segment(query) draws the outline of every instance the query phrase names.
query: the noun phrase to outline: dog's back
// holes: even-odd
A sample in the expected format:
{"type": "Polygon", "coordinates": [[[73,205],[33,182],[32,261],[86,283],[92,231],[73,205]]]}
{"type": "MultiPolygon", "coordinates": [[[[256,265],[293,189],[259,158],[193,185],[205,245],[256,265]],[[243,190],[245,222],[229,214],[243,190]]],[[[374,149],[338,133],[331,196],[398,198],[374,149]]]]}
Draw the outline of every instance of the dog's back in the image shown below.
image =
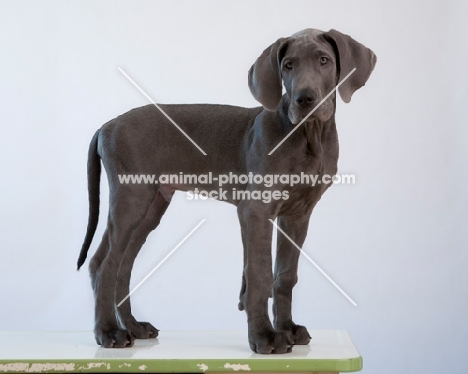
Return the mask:
{"type": "Polygon", "coordinates": [[[256,117],[263,108],[246,108],[226,105],[204,104],[177,104],[158,106],[186,133],[187,137],[162,114],[153,104],[131,110],[106,123],[100,130],[98,152],[107,171],[111,173],[118,168],[120,173],[177,173],[181,171],[189,173],[198,173],[212,170],[240,172],[244,164],[242,148],[246,134],[253,125],[256,117]],[[207,155],[203,154],[188,138],[194,141],[207,155]]]}

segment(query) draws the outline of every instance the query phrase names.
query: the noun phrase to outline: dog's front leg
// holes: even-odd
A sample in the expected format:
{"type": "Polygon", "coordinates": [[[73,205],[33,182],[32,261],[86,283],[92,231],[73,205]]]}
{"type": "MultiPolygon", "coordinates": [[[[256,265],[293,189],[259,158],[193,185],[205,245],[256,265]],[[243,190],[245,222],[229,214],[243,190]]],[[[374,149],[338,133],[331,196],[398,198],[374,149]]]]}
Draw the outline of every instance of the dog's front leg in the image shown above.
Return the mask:
{"type": "Polygon", "coordinates": [[[248,320],[248,334],[250,346],[253,351],[261,354],[282,353],[291,352],[293,341],[291,332],[279,332],[274,330],[268,315],[268,299],[271,294],[273,287],[272,260],[271,255],[272,226],[269,220],[274,217],[271,206],[258,201],[244,200],[238,207],[238,212],[245,248],[244,252],[247,257],[244,270],[245,284],[245,291],[241,298],[241,302],[245,308],[248,320]]]}
{"type": "Polygon", "coordinates": [[[278,233],[274,280],[273,297],[274,301],[273,305],[274,325],[276,330],[281,331],[288,331],[292,333],[294,344],[299,345],[304,345],[309,343],[311,338],[306,328],[293,322],[291,313],[292,295],[292,290],[297,282],[297,278],[298,260],[301,253],[297,247],[302,248],[308,229],[310,214],[305,215],[285,216],[278,217],[277,224],[280,229],[278,233]],[[286,235],[281,232],[282,230],[286,235]]]}

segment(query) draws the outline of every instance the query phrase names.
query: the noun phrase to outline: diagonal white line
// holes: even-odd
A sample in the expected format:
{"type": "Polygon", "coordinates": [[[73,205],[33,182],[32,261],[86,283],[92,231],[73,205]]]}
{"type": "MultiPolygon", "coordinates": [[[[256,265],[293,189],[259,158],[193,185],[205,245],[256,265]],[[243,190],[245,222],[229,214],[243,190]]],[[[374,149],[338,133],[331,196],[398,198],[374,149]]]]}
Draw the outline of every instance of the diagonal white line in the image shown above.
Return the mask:
{"type": "Polygon", "coordinates": [[[330,277],[310,258],[307,254],[307,253],[302,250],[285,232],[271,219],[268,220],[288,239],[301,253],[303,255],[321,272],[323,276],[329,280],[346,298],[355,306],[358,306],[330,277]]]}
{"type": "Polygon", "coordinates": [[[187,234],[163,259],[158,263],[156,267],[152,269],[150,273],[134,287],[131,291],[117,306],[118,307],[119,307],[138,289],[156,270],[175,252],[193,233],[203,224],[206,219],[203,219],[200,223],[187,234]]]}
{"type": "Polygon", "coordinates": [[[353,68],[350,73],[342,79],[334,89],[322,99],[318,105],[314,107],[310,113],[293,128],[283,139],[268,155],[270,156],[281,144],[309,118],[328,98],[330,96],[339,88],[341,84],[345,82],[349,77],[356,69],[357,68],[353,68]]]}
{"type": "Polygon", "coordinates": [[[177,124],[166,112],[164,112],[160,106],[152,100],[152,98],[143,91],[135,81],[131,78],[119,67],[118,70],[137,88],[155,107],[174,125],[191,143],[195,145],[195,146],[203,155],[207,155],[199,145],[184,131],[177,124]]]}

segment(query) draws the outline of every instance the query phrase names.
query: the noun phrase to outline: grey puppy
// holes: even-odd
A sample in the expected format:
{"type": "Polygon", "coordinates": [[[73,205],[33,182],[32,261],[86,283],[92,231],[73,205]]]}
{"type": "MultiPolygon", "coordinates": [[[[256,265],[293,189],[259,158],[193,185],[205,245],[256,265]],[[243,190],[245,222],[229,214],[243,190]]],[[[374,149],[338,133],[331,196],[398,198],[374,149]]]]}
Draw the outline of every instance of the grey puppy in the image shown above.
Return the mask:
{"type": "MultiPolygon", "coordinates": [[[[248,79],[250,90],[263,107],[247,108],[223,105],[163,105],[159,106],[208,154],[203,155],[152,105],[134,109],[110,121],[95,133],[90,145],[88,159],[89,222],[78,262],[78,270],[84,262],[98,223],[101,161],[107,173],[110,191],[110,202],[107,227],[102,240],[90,264],[90,275],[95,298],[95,339],[103,347],[132,347],[135,338],[155,338],[159,331],[149,323],[136,321],[131,312],[130,298],[117,308],[117,304],[129,293],[130,276],[134,261],[149,233],[157,227],[170,202],[175,190],[187,191],[196,188],[211,191],[218,191],[217,183],[124,184],[119,181],[119,175],[132,174],[209,174],[298,175],[302,173],[319,176],[337,174],[338,140],[335,122],[336,92],[329,96],[307,120],[272,154],[268,155],[352,69],[357,70],[337,89],[343,101],[349,102],[354,92],[365,84],[376,63],[376,56],[372,51],[350,37],[335,30],[325,32],[313,29],[306,29],[287,38],[281,38],[266,49],[250,69],[248,79]]],[[[237,207],[244,250],[244,264],[239,309],[247,312],[249,345],[253,351],[264,354],[290,352],[294,344],[308,344],[311,339],[306,328],[293,322],[291,314],[292,290],[297,281],[298,250],[283,234],[278,235],[276,262],[273,275],[271,250],[273,226],[270,221],[277,219],[278,226],[301,248],[305,239],[312,210],[330,184],[297,184],[293,186],[277,182],[269,187],[234,181],[225,188],[246,191],[280,191],[287,199],[272,199],[269,203],[256,199],[237,199],[228,194],[225,199],[237,207]],[[268,297],[273,297],[273,324],[268,317],[268,297]]]]}

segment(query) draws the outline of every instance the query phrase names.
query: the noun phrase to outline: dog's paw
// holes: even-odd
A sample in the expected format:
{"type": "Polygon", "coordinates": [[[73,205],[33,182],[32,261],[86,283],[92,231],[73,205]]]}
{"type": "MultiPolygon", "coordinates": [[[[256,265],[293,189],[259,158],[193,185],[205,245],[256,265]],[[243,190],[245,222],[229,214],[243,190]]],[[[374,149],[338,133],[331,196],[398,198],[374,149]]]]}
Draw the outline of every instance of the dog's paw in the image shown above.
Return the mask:
{"type": "Polygon", "coordinates": [[[96,342],[104,348],[122,348],[129,347],[133,346],[134,342],[134,338],[129,331],[125,330],[117,329],[111,329],[109,330],[95,330],[95,336],[96,342]]]}
{"type": "Polygon", "coordinates": [[[249,343],[252,350],[253,351],[260,354],[276,354],[291,353],[294,342],[291,332],[278,332],[274,331],[263,335],[253,337],[249,337],[249,343]]]}
{"type": "Polygon", "coordinates": [[[159,335],[159,330],[155,328],[151,323],[145,322],[132,321],[131,323],[126,324],[126,327],[133,336],[138,339],[150,339],[155,338],[159,335]]]}
{"type": "Polygon", "coordinates": [[[292,329],[292,333],[293,339],[295,345],[306,345],[310,343],[311,337],[308,331],[305,326],[299,325],[294,325],[292,329]]]}

